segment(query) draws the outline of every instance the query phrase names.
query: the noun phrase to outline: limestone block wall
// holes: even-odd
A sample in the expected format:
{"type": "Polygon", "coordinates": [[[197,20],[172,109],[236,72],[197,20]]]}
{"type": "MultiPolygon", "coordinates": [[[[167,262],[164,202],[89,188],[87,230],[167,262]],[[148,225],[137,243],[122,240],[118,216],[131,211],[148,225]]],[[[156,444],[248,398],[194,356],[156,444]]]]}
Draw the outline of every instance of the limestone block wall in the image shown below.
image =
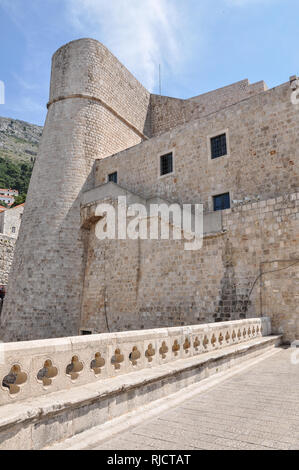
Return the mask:
{"type": "Polygon", "coordinates": [[[82,39],[68,43],[62,47],[54,54],[52,64],[52,75],[49,104],[59,99],[82,94],[100,103],[111,112],[133,127],[140,133],[147,132],[149,124],[148,118],[150,94],[137,80],[116,58],[104,45],[93,39],[82,39]]]}
{"type": "MultiPolygon", "coordinates": [[[[104,46],[92,39],[82,39],[63,46],[53,56],[49,108],[43,135],[28,194],[0,325],[0,340],[9,341],[77,335],[79,328],[100,331],[190,324],[251,316],[262,310],[261,289],[266,288],[265,301],[271,306],[275,286],[266,283],[248,299],[249,292],[259,273],[263,262],[271,263],[279,250],[283,264],[298,257],[298,243],[294,239],[297,228],[297,199],[277,201],[283,194],[298,194],[299,169],[298,164],[299,107],[291,103],[292,90],[289,83],[265,92],[264,82],[251,85],[246,80],[187,101],[151,96],[104,46]],[[99,244],[94,234],[94,227],[81,227],[80,208],[83,193],[106,182],[108,174],[118,171],[118,182],[123,188],[148,199],[157,197],[179,203],[203,203],[206,211],[212,211],[213,196],[230,191],[231,200],[249,199],[265,205],[252,206],[246,219],[244,207],[237,207],[223,215],[225,231],[206,239],[202,250],[195,254],[182,251],[182,242],[139,242],[116,241],[99,244]],[[227,132],[228,155],[214,160],[210,159],[210,137],[227,132]],[[174,173],[159,179],[159,156],[170,151],[174,153],[174,173]],[[273,213],[270,207],[274,199],[278,206],[273,213]],[[273,234],[272,226],[281,228],[273,234]]],[[[277,318],[282,315],[287,320],[282,328],[287,337],[294,335],[294,319],[289,309],[277,309],[277,318]]],[[[284,293],[279,299],[290,304],[293,300],[284,293]]],[[[296,281],[295,266],[291,276],[296,281]]]]}
{"type": "Polygon", "coordinates": [[[24,340],[34,338],[60,337],[77,334],[79,329],[84,266],[84,234],[80,229],[80,193],[93,185],[92,169],[95,159],[107,156],[141,142],[146,128],[149,94],[139,83],[115,58],[106,48],[96,41],[88,39],[71,42],[59,50],[53,57],[49,109],[37,160],[32,177],[18,241],[1,323],[0,338],[6,340],[24,340]]]}
{"type": "Polygon", "coordinates": [[[297,191],[299,186],[299,148],[298,144],[299,126],[299,106],[294,106],[291,102],[291,87],[289,83],[257,95],[195,121],[183,125],[150,140],[118,154],[96,162],[95,175],[95,184],[99,185],[106,181],[107,175],[113,169],[118,170],[118,182],[124,188],[148,198],[158,196],[166,200],[183,203],[203,203],[206,210],[213,210],[212,196],[230,191],[231,200],[241,200],[247,197],[265,199],[297,191]],[[210,156],[210,137],[224,132],[228,133],[228,155],[212,160],[210,156]],[[159,155],[170,151],[174,153],[174,173],[159,179],[159,155]]]}
{"type": "Polygon", "coordinates": [[[81,329],[97,333],[114,331],[185,325],[200,323],[225,321],[267,315],[273,318],[273,332],[284,334],[284,340],[291,341],[299,337],[298,303],[299,261],[299,193],[240,206],[223,212],[223,232],[205,237],[202,250],[189,252],[184,250],[184,240],[118,240],[99,241],[95,236],[94,225],[90,227],[82,309],[81,329]],[[275,269],[273,275],[267,272],[275,269]]]}
{"type": "Polygon", "coordinates": [[[247,79],[222,88],[185,100],[156,95],[151,95],[151,134],[154,136],[161,134],[177,126],[191,121],[197,119],[202,118],[253,96],[267,90],[266,84],[261,81],[251,85],[247,79]]]}
{"type": "Polygon", "coordinates": [[[15,245],[15,238],[14,238],[0,234],[0,284],[7,285],[9,273],[11,268],[11,265],[13,260],[15,245]]]}

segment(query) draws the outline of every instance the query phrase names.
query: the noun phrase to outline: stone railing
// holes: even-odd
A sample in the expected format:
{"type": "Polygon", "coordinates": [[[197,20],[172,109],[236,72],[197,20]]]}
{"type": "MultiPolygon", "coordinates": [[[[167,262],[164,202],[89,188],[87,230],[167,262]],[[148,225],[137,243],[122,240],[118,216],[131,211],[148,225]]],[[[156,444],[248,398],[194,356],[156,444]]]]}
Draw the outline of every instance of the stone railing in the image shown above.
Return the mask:
{"type": "Polygon", "coordinates": [[[252,340],[258,337],[271,335],[271,323],[269,318],[264,318],[182,327],[105,334],[13,343],[0,344],[0,378],[1,382],[0,397],[0,405],[69,389],[86,384],[148,368],[156,367],[165,363],[195,356],[252,340]]]}

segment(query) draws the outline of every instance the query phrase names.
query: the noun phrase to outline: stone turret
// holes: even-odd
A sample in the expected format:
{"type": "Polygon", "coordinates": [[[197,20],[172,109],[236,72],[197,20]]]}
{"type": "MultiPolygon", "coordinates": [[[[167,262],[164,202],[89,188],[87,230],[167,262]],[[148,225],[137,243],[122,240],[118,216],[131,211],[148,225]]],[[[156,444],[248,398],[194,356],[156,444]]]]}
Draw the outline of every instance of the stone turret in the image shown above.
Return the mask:
{"type": "Polygon", "coordinates": [[[103,158],[137,144],[146,139],[148,133],[149,93],[103,45],[93,39],[80,39],[63,46],[53,55],[50,95],[48,113],[37,159],[31,181],[17,245],[1,321],[0,339],[10,341],[68,336],[78,334],[79,330],[84,268],[84,232],[80,228],[80,206],[81,194],[93,185],[93,164],[96,159],[103,158]]]}

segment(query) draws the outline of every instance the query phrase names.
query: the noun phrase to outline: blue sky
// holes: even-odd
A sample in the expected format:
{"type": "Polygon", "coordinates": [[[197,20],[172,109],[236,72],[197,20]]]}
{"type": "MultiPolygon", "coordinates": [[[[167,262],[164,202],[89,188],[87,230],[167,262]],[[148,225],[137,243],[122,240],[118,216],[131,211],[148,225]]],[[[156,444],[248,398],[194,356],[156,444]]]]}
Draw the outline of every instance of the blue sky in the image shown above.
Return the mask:
{"type": "Polygon", "coordinates": [[[60,45],[81,37],[94,37],[105,44],[150,91],[158,93],[158,66],[162,64],[162,94],[183,98],[194,96],[246,78],[253,82],[264,79],[270,88],[287,81],[290,75],[299,73],[298,35],[299,31],[299,0],[96,0],[0,0],[0,79],[5,83],[6,103],[0,106],[0,115],[24,120],[38,124],[44,124],[49,85],[51,56],[60,45]]]}

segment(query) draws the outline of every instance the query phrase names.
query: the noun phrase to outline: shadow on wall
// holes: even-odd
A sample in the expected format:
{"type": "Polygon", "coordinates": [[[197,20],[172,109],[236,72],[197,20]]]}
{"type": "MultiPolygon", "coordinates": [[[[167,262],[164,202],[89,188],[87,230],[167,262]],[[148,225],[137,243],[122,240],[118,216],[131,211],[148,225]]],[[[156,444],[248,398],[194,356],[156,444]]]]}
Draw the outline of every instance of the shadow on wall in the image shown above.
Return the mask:
{"type": "Polygon", "coordinates": [[[224,321],[242,319],[246,318],[246,315],[251,302],[248,298],[249,291],[249,287],[245,289],[247,290],[246,294],[238,295],[237,292],[237,284],[234,264],[233,247],[230,241],[227,239],[222,259],[225,270],[221,283],[221,290],[219,303],[214,316],[216,322],[220,322],[224,321]]]}

